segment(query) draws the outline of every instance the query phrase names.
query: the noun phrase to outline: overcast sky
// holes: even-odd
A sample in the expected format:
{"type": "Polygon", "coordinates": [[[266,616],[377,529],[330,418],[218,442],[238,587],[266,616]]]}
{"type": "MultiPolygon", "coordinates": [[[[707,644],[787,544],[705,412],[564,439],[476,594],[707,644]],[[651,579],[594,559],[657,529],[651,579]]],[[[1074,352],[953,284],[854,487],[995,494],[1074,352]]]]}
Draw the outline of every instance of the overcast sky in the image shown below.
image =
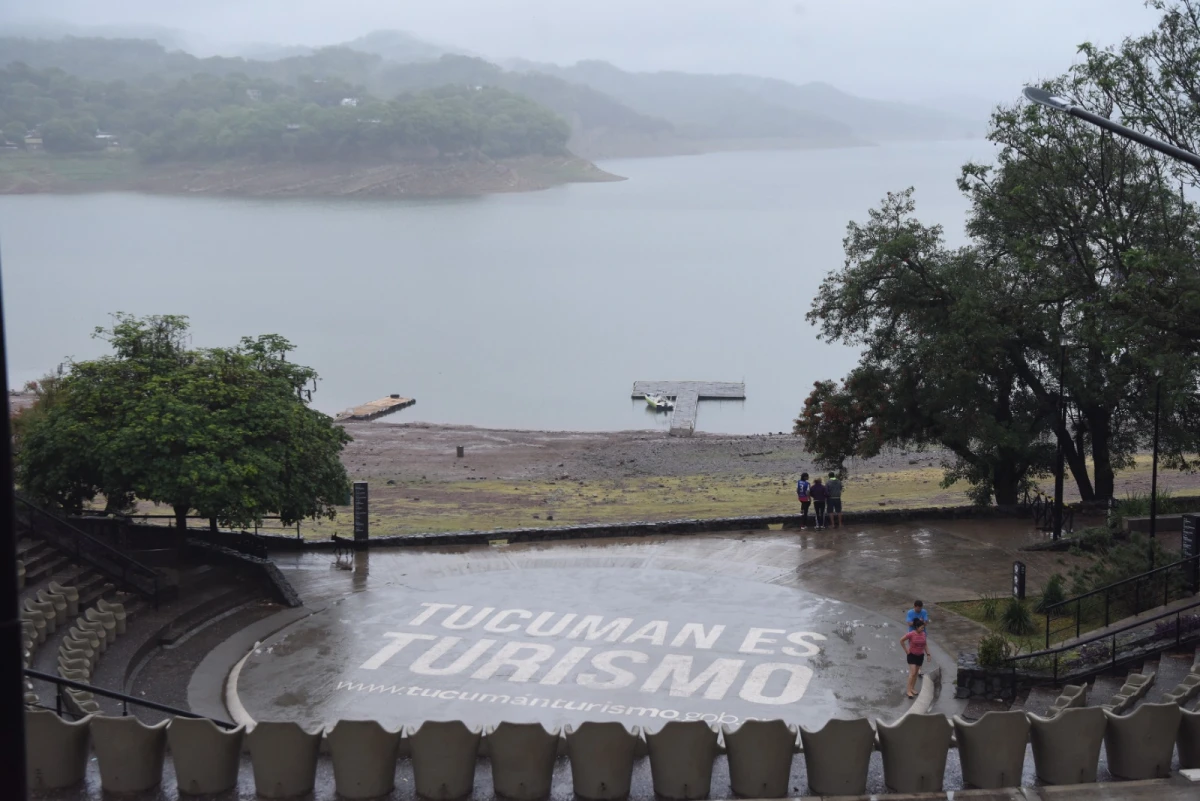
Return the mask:
{"type": "Polygon", "coordinates": [[[627,69],[757,73],[798,81],[823,80],[860,94],[908,99],[965,95],[994,100],[1011,99],[1026,81],[1059,73],[1072,62],[1076,45],[1085,40],[1108,43],[1152,27],[1156,17],[1138,0],[39,0],[0,0],[0,20],[37,15],[82,24],[146,24],[180,28],[213,42],[331,44],[377,29],[398,29],[494,58],[516,57],[565,63],[587,58],[605,59],[627,69]]]}

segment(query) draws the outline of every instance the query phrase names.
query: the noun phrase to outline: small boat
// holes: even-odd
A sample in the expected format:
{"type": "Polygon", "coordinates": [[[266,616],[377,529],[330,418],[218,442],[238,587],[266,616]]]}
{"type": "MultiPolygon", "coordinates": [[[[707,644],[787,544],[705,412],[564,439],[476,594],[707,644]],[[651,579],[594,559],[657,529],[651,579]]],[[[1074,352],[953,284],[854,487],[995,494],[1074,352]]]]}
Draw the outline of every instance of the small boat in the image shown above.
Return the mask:
{"type": "Polygon", "coordinates": [[[653,394],[646,394],[644,397],[649,407],[656,411],[669,411],[674,409],[675,402],[661,395],[653,394]]]}

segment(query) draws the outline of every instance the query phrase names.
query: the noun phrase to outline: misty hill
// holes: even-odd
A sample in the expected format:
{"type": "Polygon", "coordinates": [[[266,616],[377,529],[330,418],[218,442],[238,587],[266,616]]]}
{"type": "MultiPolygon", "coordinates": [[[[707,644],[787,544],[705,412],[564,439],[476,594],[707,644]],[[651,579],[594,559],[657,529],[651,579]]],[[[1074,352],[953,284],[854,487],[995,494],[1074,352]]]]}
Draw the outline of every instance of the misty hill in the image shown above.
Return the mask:
{"type": "Polygon", "coordinates": [[[539,72],[595,88],[643,113],[660,115],[690,135],[709,138],[795,135],[835,140],[842,137],[879,141],[956,139],[978,134],[984,126],[937,111],[907,104],[858,98],[821,82],[798,85],[777,79],[737,75],[709,75],[672,72],[630,73],[602,61],[585,61],[569,67],[515,61],[514,67],[525,72],[539,72]]]}
{"type": "Polygon", "coordinates": [[[428,42],[403,31],[390,30],[386,31],[375,31],[351,41],[344,43],[341,47],[377,55],[387,60],[402,63],[416,62],[433,60],[453,51],[448,48],[428,42]]]}

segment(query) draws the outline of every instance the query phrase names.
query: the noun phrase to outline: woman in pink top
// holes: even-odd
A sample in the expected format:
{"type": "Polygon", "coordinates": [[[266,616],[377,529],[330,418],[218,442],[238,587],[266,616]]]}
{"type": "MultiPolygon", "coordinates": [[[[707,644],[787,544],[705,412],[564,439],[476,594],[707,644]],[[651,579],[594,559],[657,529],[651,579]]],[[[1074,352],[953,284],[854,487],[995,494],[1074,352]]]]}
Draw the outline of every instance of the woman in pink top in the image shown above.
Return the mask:
{"type": "Polygon", "coordinates": [[[900,638],[900,643],[907,655],[907,662],[909,666],[909,674],[906,693],[909,699],[915,698],[915,686],[919,671],[925,659],[926,647],[925,622],[920,618],[915,618],[912,623],[913,629],[900,638]]]}

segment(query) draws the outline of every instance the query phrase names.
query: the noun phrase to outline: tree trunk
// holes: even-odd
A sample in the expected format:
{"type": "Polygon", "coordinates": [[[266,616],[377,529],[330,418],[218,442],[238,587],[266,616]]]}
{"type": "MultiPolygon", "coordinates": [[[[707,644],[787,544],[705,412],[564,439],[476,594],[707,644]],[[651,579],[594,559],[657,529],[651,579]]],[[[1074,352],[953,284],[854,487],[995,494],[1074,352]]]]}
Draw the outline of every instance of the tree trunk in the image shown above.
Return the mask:
{"type": "Polygon", "coordinates": [[[1109,438],[1107,429],[1102,430],[1092,427],[1093,472],[1096,500],[1110,500],[1114,495],[1115,478],[1112,466],[1111,453],[1109,446],[1109,438]]]}
{"type": "Polygon", "coordinates": [[[216,516],[209,518],[210,530],[211,534],[217,534],[219,529],[218,528],[218,524],[216,516]]]}
{"type": "Polygon", "coordinates": [[[1012,463],[1007,461],[995,465],[993,472],[993,489],[997,506],[1017,506],[1019,502],[1019,496],[1020,476],[1012,463]]]}
{"type": "Polygon", "coordinates": [[[178,532],[182,535],[186,535],[187,529],[187,514],[190,508],[186,506],[179,506],[177,505],[173,507],[175,518],[175,525],[178,532]]]}

